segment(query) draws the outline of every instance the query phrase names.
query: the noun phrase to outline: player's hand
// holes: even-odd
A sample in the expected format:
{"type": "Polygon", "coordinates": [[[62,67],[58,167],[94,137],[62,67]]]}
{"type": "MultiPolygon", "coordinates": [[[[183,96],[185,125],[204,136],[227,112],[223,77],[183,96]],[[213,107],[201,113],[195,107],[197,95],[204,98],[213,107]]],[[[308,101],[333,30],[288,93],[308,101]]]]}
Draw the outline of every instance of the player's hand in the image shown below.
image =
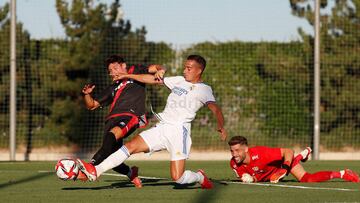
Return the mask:
{"type": "Polygon", "coordinates": [[[92,93],[92,92],[95,87],[95,85],[91,84],[86,84],[82,90],[82,93],[85,95],[92,93]]]}
{"type": "Polygon", "coordinates": [[[278,183],[281,179],[285,177],[287,173],[287,170],[282,168],[280,169],[272,175],[271,174],[270,181],[272,183],[278,183]]]}
{"type": "Polygon", "coordinates": [[[160,69],[162,70],[158,70],[154,75],[156,80],[162,81],[164,77],[165,71],[166,70],[160,69]]]}
{"type": "Polygon", "coordinates": [[[220,134],[220,137],[222,141],[225,141],[227,137],[227,132],[224,128],[220,128],[217,130],[220,134]]]}
{"type": "Polygon", "coordinates": [[[250,183],[254,182],[254,178],[249,174],[248,173],[244,173],[241,177],[242,178],[240,178],[242,182],[246,183],[250,183]]]}

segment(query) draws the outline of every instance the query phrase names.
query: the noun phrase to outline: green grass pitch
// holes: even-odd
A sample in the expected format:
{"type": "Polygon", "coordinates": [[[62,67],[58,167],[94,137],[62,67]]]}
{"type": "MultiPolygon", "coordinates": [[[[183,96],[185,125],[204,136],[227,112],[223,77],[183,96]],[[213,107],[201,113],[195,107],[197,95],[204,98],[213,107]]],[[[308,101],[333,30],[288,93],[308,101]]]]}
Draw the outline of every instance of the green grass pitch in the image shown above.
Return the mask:
{"type": "MultiPolygon", "coordinates": [[[[156,177],[165,179],[143,179],[144,187],[140,189],[134,188],[125,178],[112,175],[104,175],[98,182],[62,181],[57,178],[54,171],[55,162],[0,162],[0,192],[1,202],[129,202],[133,203],[138,202],[227,202],[309,202],[360,202],[360,184],[345,182],[338,180],[322,183],[299,183],[290,175],[275,186],[268,183],[264,185],[239,184],[229,166],[228,161],[187,161],[187,169],[195,170],[202,168],[215,183],[215,188],[211,190],[203,190],[197,185],[189,185],[181,188],[170,181],[169,166],[169,161],[134,161],[126,162],[130,165],[136,165],[140,167],[140,175],[147,177],[156,177]]],[[[303,165],[310,172],[322,170],[338,170],[347,167],[360,173],[360,161],[309,161],[303,165]]],[[[115,175],[113,171],[107,172],[115,175]]]]}

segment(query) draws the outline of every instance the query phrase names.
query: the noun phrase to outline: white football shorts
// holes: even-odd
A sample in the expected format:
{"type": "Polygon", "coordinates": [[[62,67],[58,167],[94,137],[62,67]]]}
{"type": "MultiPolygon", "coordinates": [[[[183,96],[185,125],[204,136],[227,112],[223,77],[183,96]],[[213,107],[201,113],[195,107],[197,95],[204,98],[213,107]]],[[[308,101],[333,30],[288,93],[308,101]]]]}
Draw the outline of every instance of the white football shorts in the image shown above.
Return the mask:
{"type": "Polygon", "coordinates": [[[160,122],[155,125],[155,126],[148,129],[140,133],[140,135],[144,140],[148,146],[151,153],[158,151],[165,150],[165,149],[169,152],[171,157],[171,161],[186,159],[189,157],[190,150],[192,142],[190,134],[191,134],[191,123],[179,124],[172,124],[160,122]]]}

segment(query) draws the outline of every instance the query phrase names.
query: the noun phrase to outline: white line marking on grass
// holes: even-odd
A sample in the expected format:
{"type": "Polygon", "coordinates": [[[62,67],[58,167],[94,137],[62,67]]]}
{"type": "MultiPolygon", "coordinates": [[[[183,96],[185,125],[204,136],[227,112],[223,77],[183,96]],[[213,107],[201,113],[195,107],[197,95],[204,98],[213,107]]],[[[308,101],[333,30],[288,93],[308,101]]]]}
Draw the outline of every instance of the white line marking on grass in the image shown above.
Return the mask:
{"type": "MultiPolygon", "coordinates": [[[[151,177],[147,176],[137,176],[140,178],[146,179],[161,180],[170,180],[167,178],[151,177]]],[[[128,176],[120,174],[108,173],[103,173],[102,175],[112,176],[121,177],[126,177],[128,176]]]]}
{"type": "Polygon", "coordinates": [[[38,171],[38,173],[57,173],[54,171],[45,171],[42,170],[38,171]]]}
{"type": "Polygon", "coordinates": [[[301,186],[289,185],[274,184],[258,183],[251,183],[237,182],[225,181],[221,181],[222,183],[235,184],[252,185],[260,186],[275,187],[293,188],[301,189],[305,189],[322,190],[327,190],[344,191],[358,191],[360,190],[354,189],[338,188],[334,188],[316,187],[301,186]]]}

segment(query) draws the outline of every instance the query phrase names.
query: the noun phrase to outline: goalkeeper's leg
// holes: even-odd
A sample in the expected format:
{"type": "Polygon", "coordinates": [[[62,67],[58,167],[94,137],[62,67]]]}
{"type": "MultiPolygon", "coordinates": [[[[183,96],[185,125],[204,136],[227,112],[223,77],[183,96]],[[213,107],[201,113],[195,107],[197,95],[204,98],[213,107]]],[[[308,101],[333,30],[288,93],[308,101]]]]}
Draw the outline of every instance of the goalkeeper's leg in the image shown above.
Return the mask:
{"type": "Polygon", "coordinates": [[[299,164],[292,168],[291,173],[295,176],[298,181],[303,182],[323,182],[338,178],[339,179],[344,179],[345,181],[354,182],[359,182],[359,177],[356,172],[347,169],[339,171],[321,171],[311,174],[306,172],[304,168],[303,168],[301,164],[299,164]]]}
{"type": "Polygon", "coordinates": [[[299,164],[301,160],[301,162],[306,162],[308,159],[312,151],[310,147],[307,147],[296,156],[295,156],[293,160],[292,159],[291,168],[292,168],[299,164]]]}

